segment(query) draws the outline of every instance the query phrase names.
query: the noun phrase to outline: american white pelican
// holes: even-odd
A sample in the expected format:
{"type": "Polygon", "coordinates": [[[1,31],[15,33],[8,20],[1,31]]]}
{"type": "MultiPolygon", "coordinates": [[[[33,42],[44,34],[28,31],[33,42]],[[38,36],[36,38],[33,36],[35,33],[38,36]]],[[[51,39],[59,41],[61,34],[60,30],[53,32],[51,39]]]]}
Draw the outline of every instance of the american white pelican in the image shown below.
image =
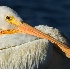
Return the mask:
{"type": "Polygon", "coordinates": [[[1,29],[0,34],[1,34],[0,37],[0,68],[38,68],[40,64],[41,66],[42,64],[44,65],[48,64],[48,61],[49,63],[51,57],[50,57],[52,53],[52,48],[53,44],[57,45],[56,47],[61,49],[69,59],[70,56],[69,52],[70,50],[70,49],[66,47],[68,46],[64,45],[67,44],[66,39],[62,36],[58,30],[59,29],[55,29],[52,27],[50,27],[42,25],[37,26],[34,28],[23,22],[22,23],[22,19],[17,15],[17,13],[10,8],[6,6],[0,6],[0,31],[1,29]],[[44,39],[39,39],[39,38],[43,38],[44,39]],[[24,33],[26,34],[23,34],[24,33]],[[66,44],[63,44],[64,43],[66,44]]]}

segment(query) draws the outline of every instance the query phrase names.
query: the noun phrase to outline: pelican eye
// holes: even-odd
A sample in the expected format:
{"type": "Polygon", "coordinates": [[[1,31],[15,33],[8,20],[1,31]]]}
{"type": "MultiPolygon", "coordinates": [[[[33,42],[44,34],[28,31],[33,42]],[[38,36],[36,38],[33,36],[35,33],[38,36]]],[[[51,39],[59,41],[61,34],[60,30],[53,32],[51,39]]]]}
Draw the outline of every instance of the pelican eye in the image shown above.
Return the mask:
{"type": "Polygon", "coordinates": [[[12,16],[5,16],[5,21],[11,24],[18,25],[19,25],[20,22],[17,21],[19,20],[17,20],[12,16]]]}
{"type": "Polygon", "coordinates": [[[8,20],[12,20],[12,17],[10,16],[6,16],[7,21],[8,20]]]}

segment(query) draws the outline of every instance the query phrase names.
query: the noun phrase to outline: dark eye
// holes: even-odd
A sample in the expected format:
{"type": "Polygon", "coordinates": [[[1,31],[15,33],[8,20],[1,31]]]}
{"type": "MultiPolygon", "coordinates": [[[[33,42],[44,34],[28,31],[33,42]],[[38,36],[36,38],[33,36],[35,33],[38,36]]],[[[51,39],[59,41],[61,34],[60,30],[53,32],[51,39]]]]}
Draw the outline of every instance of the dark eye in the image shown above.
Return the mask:
{"type": "Polygon", "coordinates": [[[6,15],[6,19],[11,20],[11,17],[7,16],[6,15]]]}

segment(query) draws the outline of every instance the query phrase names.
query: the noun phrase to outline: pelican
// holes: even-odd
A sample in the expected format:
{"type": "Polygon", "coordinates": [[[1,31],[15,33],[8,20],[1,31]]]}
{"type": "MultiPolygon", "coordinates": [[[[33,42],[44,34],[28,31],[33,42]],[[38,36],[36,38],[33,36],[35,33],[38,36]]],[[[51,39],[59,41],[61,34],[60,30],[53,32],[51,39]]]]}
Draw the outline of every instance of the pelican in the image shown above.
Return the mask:
{"type": "Polygon", "coordinates": [[[39,64],[41,64],[45,62],[47,58],[47,63],[46,61],[47,65],[49,60],[50,61],[52,50],[52,46],[55,45],[56,45],[55,47],[60,49],[64,54],[65,52],[65,56],[69,58],[70,58],[70,48],[66,45],[67,43],[66,39],[63,37],[62,36],[58,30],[59,29],[54,29],[53,27],[49,27],[47,26],[41,25],[34,27],[33,27],[29,25],[24,22],[23,21],[18,15],[15,11],[10,8],[6,6],[0,6],[0,68],[38,68],[39,64]]]}

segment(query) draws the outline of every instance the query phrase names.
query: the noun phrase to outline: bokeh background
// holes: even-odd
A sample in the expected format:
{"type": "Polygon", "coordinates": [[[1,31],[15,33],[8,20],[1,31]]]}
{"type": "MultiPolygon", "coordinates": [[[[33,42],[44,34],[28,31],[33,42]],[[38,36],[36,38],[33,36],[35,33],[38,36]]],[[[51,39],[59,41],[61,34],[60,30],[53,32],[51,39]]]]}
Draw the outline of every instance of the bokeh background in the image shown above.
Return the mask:
{"type": "MultiPolygon", "coordinates": [[[[8,6],[14,9],[20,16],[24,21],[33,26],[42,25],[47,25],[58,29],[62,32],[63,32],[65,36],[66,34],[66,36],[70,41],[70,0],[0,0],[0,6],[4,6],[2,5],[7,6],[8,6]]],[[[57,59],[56,60],[54,59],[50,65],[49,64],[48,68],[70,68],[70,59],[65,58],[63,57],[59,54],[58,53],[59,57],[57,55],[58,60],[60,58],[61,61],[62,59],[63,62],[60,61],[60,64],[59,63],[57,59]]]]}

